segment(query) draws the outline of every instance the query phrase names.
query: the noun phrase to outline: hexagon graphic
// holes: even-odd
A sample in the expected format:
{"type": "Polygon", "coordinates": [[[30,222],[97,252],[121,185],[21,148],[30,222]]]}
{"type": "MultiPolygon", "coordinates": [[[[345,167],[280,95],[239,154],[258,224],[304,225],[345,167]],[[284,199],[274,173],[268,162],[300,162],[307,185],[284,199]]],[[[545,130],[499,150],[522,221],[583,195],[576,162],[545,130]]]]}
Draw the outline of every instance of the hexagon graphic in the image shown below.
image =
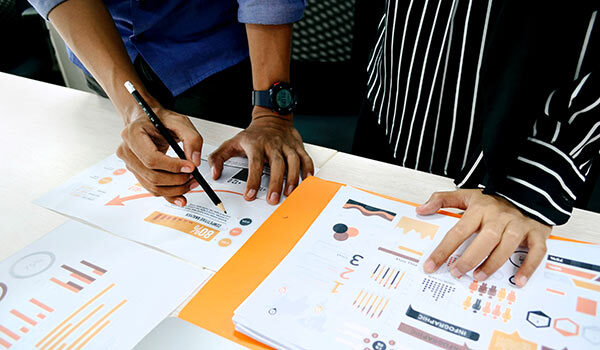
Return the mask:
{"type": "Polygon", "coordinates": [[[592,344],[596,345],[600,345],[600,327],[593,326],[583,327],[582,336],[583,338],[592,344]]]}
{"type": "Polygon", "coordinates": [[[569,336],[575,336],[579,334],[579,325],[570,319],[568,318],[558,318],[560,319],[555,319],[553,326],[554,329],[564,336],[568,337],[569,336]]]}
{"type": "Polygon", "coordinates": [[[551,318],[543,312],[541,311],[529,311],[527,314],[527,321],[535,327],[538,328],[545,328],[550,326],[551,322],[551,318]]]}

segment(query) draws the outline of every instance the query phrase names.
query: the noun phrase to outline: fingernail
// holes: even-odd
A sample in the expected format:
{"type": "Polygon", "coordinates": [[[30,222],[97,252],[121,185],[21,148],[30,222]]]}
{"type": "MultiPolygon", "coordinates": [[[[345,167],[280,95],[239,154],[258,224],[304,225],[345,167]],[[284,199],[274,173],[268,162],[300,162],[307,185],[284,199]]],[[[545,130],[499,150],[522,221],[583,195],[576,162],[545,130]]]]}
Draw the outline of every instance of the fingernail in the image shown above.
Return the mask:
{"type": "Polygon", "coordinates": [[[193,169],[192,168],[188,166],[185,166],[181,168],[181,172],[185,173],[189,173],[193,172],[193,169]]]}
{"type": "Polygon", "coordinates": [[[458,279],[460,279],[462,277],[462,273],[455,267],[452,267],[450,270],[451,275],[455,278],[458,279]]]}
{"type": "Polygon", "coordinates": [[[286,193],[287,197],[288,196],[293,192],[294,188],[294,187],[295,186],[291,185],[289,186],[288,187],[286,193]]]}
{"type": "Polygon", "coordinates": [[[192,160],[197,166],[200,165],[201,161],[201,153],[197,151],[194,151],[192,155],[192,160]]]}
{"type": "Polygon", "coordinates": [[[216,179],[217,177],[217,172],[215,167],[211,167],[212,175],[213,179],[216,179]]]}
{"type": "Polygon", "coordinates": [[[516,281],[517,286],[522,287],[527,283],[528,279],[526,276],[519,276],[516,281]]]}
{"type": "Polygon", "coordinates": [[[190,187],[190,189],[194,189],[198,187],[199,185],[199,183],[195,182],[193,182],[190,187]]]}
{"type": "Polygon", "coordinates": [[[280,194],[277,192],[272,192],[270,196],[270,200],[272,204],[277,204],[279,202],[280,194]]]}
{"type": "Polygon", "coordinates": [[[181,207],[184,207],[184,201],[181,199],[176,199],[175,202],[175,204],[181,207]]]}
{"type": "Polygon", "coordinates": [[[256,194],[256,190],[254,189],[249,189],[246,193],[246,198],[250,199],[254,198],[255,194],[256,194]]]}
{"type": "Polygon", "coordinates": [[[431,259],[428,259],[424,264],[423,268],[424,268],[425,273],[432,273],[435,271],[436,265],[431,259]]]}
{"type": "Polygon", "coordinates": [[[307,177],[313,176],[313,173],[312,172],[308,172],[307,175],[307,177]]]}
{"type": "Polygon", "coordinates": [[[488,276],[482,271],[478,271],[474,273],[474,276],[477,281],[482,281],[486,280],[488,276]]]}

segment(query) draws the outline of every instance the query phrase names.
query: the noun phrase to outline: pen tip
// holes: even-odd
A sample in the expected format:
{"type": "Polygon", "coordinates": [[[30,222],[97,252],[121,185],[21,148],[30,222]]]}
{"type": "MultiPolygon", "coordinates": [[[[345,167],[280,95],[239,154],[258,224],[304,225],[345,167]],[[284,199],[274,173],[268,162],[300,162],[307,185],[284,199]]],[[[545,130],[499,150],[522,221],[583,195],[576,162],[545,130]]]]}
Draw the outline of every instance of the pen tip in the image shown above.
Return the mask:
{"type": "Polygon", "coordinates": [[[227,213],[223,204],[224,203],[219,203],[217,206],[218,208],[222,210],[226,215],[227,213]]]}

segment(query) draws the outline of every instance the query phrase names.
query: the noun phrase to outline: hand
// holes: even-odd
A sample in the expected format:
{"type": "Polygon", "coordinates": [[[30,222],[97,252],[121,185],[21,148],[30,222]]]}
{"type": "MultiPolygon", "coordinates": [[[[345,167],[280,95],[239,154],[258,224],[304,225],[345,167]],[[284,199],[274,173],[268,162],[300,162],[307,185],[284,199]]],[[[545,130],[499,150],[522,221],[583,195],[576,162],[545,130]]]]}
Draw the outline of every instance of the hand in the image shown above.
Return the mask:
{"type": "Polygon", "coordinates": [[[213,179],[218,179],[221,175],[224,162],[234,156],[246,156],[249,160],[249,172],[245,194],[245,200],[254,200],[260,186],[266,157],[270,166],[270,181],[268,189],[267,202],[274,205],[279,203],[280,199],[285,172],[287,166],[286,188],[285,195],[289,195],[299,183],[299,174],[302,169],[302,177],[306,178],[314,173],[313,163],[304,148],[301,136],[295,128],[291,120],[286,120],[274,115],[263,115],[253,120],[248,127],[229,140],[223,143],[209,158],[209,162],[212,168],[213,179]]]}
{"type": "Polygon", "coordinates": [[[465,210],[461,219],[446,235],[424,264],[425,273],[431,273],[437,270],[460,245],[474,233],[478,232],[477,236],[459,259],[451,266],[450,271],[454,277],[459,278],[464,274],[477,267],[474,273],[475,279],[481,281],[486,279],[502,266],[522,242],[530,249],[527,256],[515,276],[514,280],[516,285],[520,287],[524,286],[543,259],[546,252],[546,241],[553,227],[541,223],[524,215],[516,207],[506,200],[498,196],[484,194],[479,190],[458,190],[450,192],[440,192],[433,194],[426,203],[417,208],[417,215],[430,215],[445,207],[459,208],[465,210]]]}
{"type": "Polygon", "coordinates": [[[200,165],[203,140],[191,122],[188,117],[162,108],[153,108],[154,112],[158,115],[165,127],[170,130],[177,142],[183,141],[184,151],[188,160],[170,157],[165,154],[170,146],[141,110],[126,126],[121,133],[123,141],[117,151],[117,156],[125,162],[127,167],[136,177],[142,186],[156,196],[162,196],[171,203],[183,207],[187,202],[183,195],[199,185],[191,175],[194,169],[200,165]]]}

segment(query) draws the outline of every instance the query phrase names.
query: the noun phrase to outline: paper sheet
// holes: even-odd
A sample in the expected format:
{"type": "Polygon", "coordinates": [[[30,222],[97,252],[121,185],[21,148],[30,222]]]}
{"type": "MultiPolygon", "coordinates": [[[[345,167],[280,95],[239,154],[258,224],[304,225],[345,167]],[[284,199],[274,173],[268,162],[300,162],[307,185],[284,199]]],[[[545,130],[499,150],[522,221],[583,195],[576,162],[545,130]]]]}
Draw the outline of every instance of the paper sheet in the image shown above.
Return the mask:
{"type": "Polygon", "coordinates": [[[0,349],[128,349],[132,347],[167,316],[210,276],[210,272],[195,267],[178,259],[85,225],[71,221],[61,226],[12,256],[0,263],[0,349]]]}
{"type": "Polygon", "coordinates": [[[538,270],[526,288],[520,289],[513,285],[512,280],[527,251],[517,251],[505,265],[485,282],[474,281],[471,272],[457,281],[450,275],[448,268],[464,250],[466,244],[460,247],[440,270],[429,276],[421,272],[424,260],[458,219],[443,215],[418,218],[413,207],[350,188],[341,188],[296,246],[236,311],[233,319],[237,330],[274,347],[294,349],[330,348],[335,349],[474,349],[511,349],[564,348],[591,349],[600,345],[600,319],[597,304],[600,299],[599,247],[565,242],[549,241],[550,252],[561,258],[550,258],[550,268],[544,266],[538,270]]]}
{"type": "Polygon", "coordinates": [[[156,247],[200,266],[216,271],[236,252],[276,208],[265,201],[269,177],[265,174],[256,200],[248,202],[243,199],[248,171],[246,158],[234,158],[226,163],[221,178],[212,182],[207,157],[214,148],[208,145],[203,146],[203,160],[199,170],[222,200],[227,210],[227,214],[222,213],[199,187],[187,194],[188,204],[183,208],[170,204],[163,199],[155,197],[144,189],[116,155],[111,156],[68,181],[37,200],[37,204],[97,226],[114,233],[133,240],[156,247]]]}

